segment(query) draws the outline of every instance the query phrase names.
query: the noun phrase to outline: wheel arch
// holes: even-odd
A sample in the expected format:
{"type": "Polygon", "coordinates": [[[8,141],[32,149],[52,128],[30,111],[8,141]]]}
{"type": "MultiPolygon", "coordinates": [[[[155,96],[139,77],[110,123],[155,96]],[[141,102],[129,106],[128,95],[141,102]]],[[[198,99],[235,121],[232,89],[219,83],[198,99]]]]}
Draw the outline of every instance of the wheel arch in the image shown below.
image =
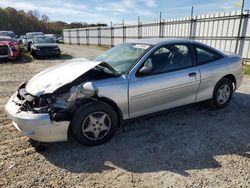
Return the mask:
{"type": "Polygon", "coordinates": [[[114,109],[117,114],[118,118],[118,127],[122,126],[121,125],[121,121],[123,120],[123,115],[121,110],[118,106],[113,100],[106,97],[98,97],[97,100],[105,103],[109,105],[114,109]]]}
{"type": "Polygon", "coordinates": [[[222,80],[224,78],[231,80],[233,84],[233,90],[235,90],[236,86],[236,79],[234,75],[232,74],[228,74],[226,75],[219,80],[218,82],[220,82],[220,80],[222,80]]]}

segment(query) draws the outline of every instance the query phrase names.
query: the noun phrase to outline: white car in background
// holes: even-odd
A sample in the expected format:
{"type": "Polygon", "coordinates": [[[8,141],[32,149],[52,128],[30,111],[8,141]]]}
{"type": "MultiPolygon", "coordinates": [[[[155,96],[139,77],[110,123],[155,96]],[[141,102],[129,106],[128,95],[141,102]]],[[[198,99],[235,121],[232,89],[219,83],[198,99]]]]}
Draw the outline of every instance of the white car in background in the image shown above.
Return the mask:
{"type": "Polygon", "coordinates": [[[36,36],[40,35],[44,35],[44,33],[40,32],[29,32],[28,34],[27,32],[23,40],[23,43],[26,47],[29,52],[31,49],[31,45],[33,41],[33,37],[36,36]]]}

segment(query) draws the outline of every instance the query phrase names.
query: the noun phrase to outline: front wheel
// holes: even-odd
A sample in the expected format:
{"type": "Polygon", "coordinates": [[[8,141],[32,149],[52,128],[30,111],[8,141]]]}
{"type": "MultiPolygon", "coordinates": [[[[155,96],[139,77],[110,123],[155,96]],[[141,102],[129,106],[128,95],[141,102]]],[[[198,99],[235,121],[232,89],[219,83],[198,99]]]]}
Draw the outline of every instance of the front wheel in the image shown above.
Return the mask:
{"type": "Polygon", "coordinates": [[[213,93],[213,97],[210,101],[211,106],[215,108],[222,108],[226,106],[227,106],[230,101],[232,97],[233,91],[233,84],[231,80],[226,78],[224,78],[220,80],[216,85],[213,93]]]}
{"type": "Polygon", "coordinates": [[[118,123],[118,118],[116,113],[113,108],[109,105],[103,102],[91,102],[84,105],[77,110],[74,115],[71,124],[71,134],[72,132],[74,138],[79,142],[84,145],[91,146],[95,146],[103,143],[109,140],[113,135],[117,127],[118,123]]]}

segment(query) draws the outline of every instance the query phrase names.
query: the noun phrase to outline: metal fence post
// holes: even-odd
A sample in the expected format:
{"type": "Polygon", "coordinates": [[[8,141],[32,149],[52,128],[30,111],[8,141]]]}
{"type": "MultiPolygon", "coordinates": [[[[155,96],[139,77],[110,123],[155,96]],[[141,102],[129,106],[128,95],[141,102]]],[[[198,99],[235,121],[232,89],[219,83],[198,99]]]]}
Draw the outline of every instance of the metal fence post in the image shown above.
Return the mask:
{"type": "Polygon", "coordinates": [[[86,44],[89,45],[89,30],[90,29],[86,28],[86,44]]]}
{"type": "Polygon", "coordinates": [[[126,40],[126,28],[124,22],[124,18],[123,20],[123,44],[126,40]]]}
{"type": "Polygon", "coordinates": [[[114,36],[112,24],[112,20],[110,24],[111,26],[110,25],[111,35],[111,47],[115,46],[114,45],[114,36]]]}
{"type": "Polygon", "coordinates": [[[235,49],[235,53],[239,52],[238,51],[239,42],[241,39],[240,38],[242,26],[242,22],[244,17],[244,0],[242,0],[241,11],[240,19],[238,31],[236,43],[235,49]]]}
{"type": "MultiPolygon", "coordinates": [[[[249,29],[248,23],[249,15],[249,11],[245,12],[247,13],[243,13],[243,17],[241,31],[239,39],[238,48],[237,50],[238,54],[242,56],[243,54],[246,38],[248,27],[249,29]]],[[[250,44],[249,45],[250,47],[250,44]]]]}
{"type": "Polygon", "coordinates": [[[68,30],[69,43],[71,46],[71,30],[68,30]]]}
{"type": "Polygon", "coordinates": [[[80,45],[80,39],[79,30],[77,28],[76,32],[77,38],[77,44],[80,45]]]}
{"type": "Polygon", "coordinates": [[[98,42],[98,46],[101,46],[101,28],[99,27],[97,28],[98,42]]]}
{"type": "Polygon", "coordinates": [[[193,5],[191,9],[191,13],[190,26],[190,34],[189,38],[192,39],[193,37],[193,25],[194,21],[193,16],[193,5]]]}
{"type": "Polygon", "coordinates": [[[138,39],[142,38],[141,29],[140,16],[138,16],[138,39]]]}
{"type": "Polygon", "coordinates": [[[62,35],[62,42],[64,45],[65,41],[64,43],[65,38],[64,35],[64,31],[63,29],[61,33],[62,35]]]}
{"type": "Polygon", "coordinates": [[[162,38],[163,37],[163,33],[162,22],[162,12],[160,12],[159,25],[159,38],[162,38]]]}

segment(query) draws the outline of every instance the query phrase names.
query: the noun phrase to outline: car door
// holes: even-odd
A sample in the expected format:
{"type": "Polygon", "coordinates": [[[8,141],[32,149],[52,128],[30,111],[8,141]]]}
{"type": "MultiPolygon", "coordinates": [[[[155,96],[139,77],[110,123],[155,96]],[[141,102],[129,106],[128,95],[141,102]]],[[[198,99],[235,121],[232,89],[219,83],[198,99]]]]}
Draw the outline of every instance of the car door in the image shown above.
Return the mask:
{"type": "Polygon", "coordinates": [[[162,46],[155,50],[136,72],[134,75],[130,75],[129,84],[129,109],[130,117],[135,117],[171,108],[195,102],[198,88],[200,83],[200,73],[198,69],[194,64],[194,58],[192,46],[188,44],[171,44],[162,46]],[[142,67],[147,71],[143,71],[147,74],[141,74],[142,67]]]}

